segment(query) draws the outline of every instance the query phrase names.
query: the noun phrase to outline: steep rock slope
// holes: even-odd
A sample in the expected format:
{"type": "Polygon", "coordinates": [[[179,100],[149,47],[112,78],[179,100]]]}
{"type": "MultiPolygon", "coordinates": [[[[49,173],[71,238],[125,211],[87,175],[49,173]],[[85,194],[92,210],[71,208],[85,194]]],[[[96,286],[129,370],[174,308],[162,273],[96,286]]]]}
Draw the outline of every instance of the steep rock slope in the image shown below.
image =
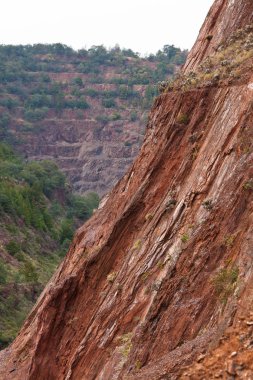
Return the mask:
{"type": "MultiPolygon", "coordinates": [[[[249,1],[216,0],[192,51],[198,51],[199,59],[190,57],[182,81],[183,91],[177,81],[174,91],[164,93],[156,101],[150,115],[146,137],[139,156],[129,171],[113,190],[90,221],[78,230],[67,256],[52,280],[46,288],[12,346],[0,354],[0,376],[4,379],[97,379],[153,379],[195,378],[194,368],[182,375],[183,367],[216,344],[229,324],[236,322],[238,310],[248,308],[252,303],[252,263],[253,173],[252,168],[253,134],[252,125],[253,119],[252,30],[248,23],[252,21],[253,3],[249,1]],[[215,33],[223,36],[226,56],[230,46],[229,38],[239,36],[237,49],[248,50],[235,68],[232,59],[227,73],[221,71],[220,77],[212,78],[203,85],[197,81],[184,82],[189,74],[188,68],[203,63],[206,47],[204,41],[210,23],[215,33]],[[233,26],[234,19],[240,14],[240,24],[233,26]]],[[[208,49],[217,48],[215,34],[208,49]]],[[[220,68],[218,57],[212,59],[220,68]]]]}
{"type": "Polygon", "coordinates": [[[200,62],[203,59],[217,51],[217,47],[225,40],[230,37],[231,33],[253,22],[253,15],[250,9],[252,5],[252,0],[242,0],[241,2],[234,0],[225,1],[219,0],[220,1],[215,1],[209,12],[201,29],[198,37],[185,66],[184,71],[188,72],[191,70],[196,69],[200,62]]]}

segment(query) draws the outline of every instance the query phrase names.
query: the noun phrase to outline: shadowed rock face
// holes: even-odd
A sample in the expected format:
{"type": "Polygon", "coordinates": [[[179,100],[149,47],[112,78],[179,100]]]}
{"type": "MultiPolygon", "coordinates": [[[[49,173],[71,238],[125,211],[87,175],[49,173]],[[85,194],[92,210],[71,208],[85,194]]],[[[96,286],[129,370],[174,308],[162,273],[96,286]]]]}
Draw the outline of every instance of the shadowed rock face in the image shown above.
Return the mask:
{"type": "MultiPolygon", "coordinates": [[[[221,81],[207,87],[166,93],[157,99],[151,112],[145,140],[140,153],[129,171],[113,190],[90,221],[78,230],[67,256],[52,280],[47,286],[14,343],[0,355],[0,379],[55,380],[176,379],[188,375],[181,375],[183,366],[192,363],[200,353],[216,343],[227,326],[237,320],[238,308],[247,308],[252,302],[251,286],[253,275],[252,259],[253,235],[253,129],[253,93],[252,56],[248,56],[241,76],[228,84],[221,81]]],[[[218,1],[214,3],[186,65],[186,70],[193,70],[207,53],[204,41],[206,32],[212,27],[213,37],[210,41],[209,52],[224,38],[238,27],[243,28],[252,20],[253,1],[218,1]]]]}

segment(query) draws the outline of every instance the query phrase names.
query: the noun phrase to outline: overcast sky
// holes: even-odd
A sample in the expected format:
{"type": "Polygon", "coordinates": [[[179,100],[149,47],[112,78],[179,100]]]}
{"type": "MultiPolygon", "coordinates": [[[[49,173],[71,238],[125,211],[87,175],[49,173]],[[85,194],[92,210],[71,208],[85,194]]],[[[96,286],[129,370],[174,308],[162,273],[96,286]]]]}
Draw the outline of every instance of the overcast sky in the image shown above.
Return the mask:
{"type": "Polygon", "coordinates": [[[201,26],[213,0],[0,0],[0,44],[19,44],[50,43],[60,42],[69,45],[76,49],[103,44],[107,47],[112,47],[118,44],[122,47],[129,48],[142,54],[154,53],[166,44],[171,44],[183,48],[190,48],[194,42],[201,26]]]}

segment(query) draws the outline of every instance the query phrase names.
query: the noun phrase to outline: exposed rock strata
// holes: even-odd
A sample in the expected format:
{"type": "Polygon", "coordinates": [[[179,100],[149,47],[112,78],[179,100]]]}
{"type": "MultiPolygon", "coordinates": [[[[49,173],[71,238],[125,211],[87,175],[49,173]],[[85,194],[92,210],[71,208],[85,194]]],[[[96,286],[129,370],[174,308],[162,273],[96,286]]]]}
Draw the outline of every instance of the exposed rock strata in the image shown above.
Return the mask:
{"type": "Polygon", "coordinates": [[[205,59],[209,55],[214,53],[217,47],[222,41],[227,39],[234,31],[247,25],[253,23],[253,15],[251,10],[252,4],[252,0],[244,0],[240,1],[234,0],[218,0],[220,1],[215,1],[208,14],[199,34],[196,42],[190,53],[185,66],[185,73],[190,71],[196,69],[200,62],[205,59]]]}
{"type": "MultiPolygon", "coordinates": [[[[37,133],[22,134],[15,130],[15,134],[25,141],[18,149],[30,159],[39,160],[47,159],[54,160],[67,176],[75,191],[82,193],[94,191],[102,195],[108,192],[117,181],[126,171],[138,153],[143,137],[144,126],[140,119],[135,122],[131,122],[127,120],[125,115],[123,120],[116,121],[112,121],[104,125],[95,120],[95,116],[100,115],[103,109],[95,105],[91,109],[82,111],[82,120],[77,120],[76,111],[64,111],[60,117],[53,114],[51,119],[46,119],[40,123],[41,130],[37,133]],[[125,145],[129,141],[129,146],[125,145]]],[[[130,110],[123,112],[129,114],[130,110]]]]}
{"type": "MultiPolygon", "coordinates": [[[[226,327],[236,319],[238,303],[246,309],[252,297],[251,285],[253,273],[252,251],[253,243],[253,142],[253,89],[253,76],[250,70],[242,79],[230,86],[220,85],[183,92],[178,91],[162,95],[158,98],[151,112],[146,137],[139,156],[129,171],[113,190],[105,203],[89,222],[78,231],[67,257],[43,293],[16,340],[9,349],[0,354],[0,377],[5,380],[26,379],[88,380],[145,379],[174,379],[182,377],[182,367],[190,363],[218,341],[226,327]],[[226,273],[224,282],[217,276],[226,273]]],[[[186,70],[194,68],[206,54],[206,47],[203,41],[211,24],[214,35],[209,47],[209,52],[217,41],[238,27],[243,27],[252,19],[253,1],[216,0],[186,65],[186,70]]]]}

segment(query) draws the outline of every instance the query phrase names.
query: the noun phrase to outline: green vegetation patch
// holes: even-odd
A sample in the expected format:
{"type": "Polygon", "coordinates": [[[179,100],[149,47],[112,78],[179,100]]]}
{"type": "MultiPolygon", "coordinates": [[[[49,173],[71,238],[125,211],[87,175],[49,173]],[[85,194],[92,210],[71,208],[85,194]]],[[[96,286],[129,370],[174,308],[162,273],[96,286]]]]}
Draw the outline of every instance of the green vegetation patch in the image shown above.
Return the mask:
{"type": "Polygon", "coordinates": [[[215,276],[214,275],[213,282],[214,287],[217,295],[221,301],[222,303],[226,304],[229,297],[233,294],[238,278],[239,274],[239,270],[237,266],[233,266],[229,268],[221,268],[215,276]]]}
{"type": "Polygon", "coordinates": [[[48,45],[36,44],[22,46],[0,45],[0,105],[3,109],[0,116],[0,137],[2,141],[14,144],[22,144],[21,140],[16,138],[15,130],[23,133],[39,133],[45,126],[45,120],[60,117],[66,117],[66,111],[75,110],[74,118],[78,118],[78,112],[86,111],[95,106],[100,107],[97,113],[106,114],[112,121],[119,120],[111,114],[119,114],[125,108],[130,115],[133,106],[140,112],[126,117],[132,121],[138,120],[142,122],[141,115],[144,109],[149,109],[158,93],[156,83],[171,76],[176,72],[176,68],[185,62],[188,51],[182,51],[172,45],[166,45],[155,54],[142,58],[130,49],[122,49],[118,46],[108,49],[101,45],[76,51],[64,44],[54,44],[48,45]]]}
{"type": "Polygon", "coordinates": [[[98,207],[99,198],[96,193],[91,193],[86,196],[77,195],[72,193],[64,175],[52,161],[26,162],[20,157],[6,144],[0,143],[0,231],[4,241],[0,243],[3,253],[0,264],[0,349],[12,341],[29,311],[46,283],[54,272],[67,251],[74,234],[75,229],[91,216],[94,209],[98,207]]]}

